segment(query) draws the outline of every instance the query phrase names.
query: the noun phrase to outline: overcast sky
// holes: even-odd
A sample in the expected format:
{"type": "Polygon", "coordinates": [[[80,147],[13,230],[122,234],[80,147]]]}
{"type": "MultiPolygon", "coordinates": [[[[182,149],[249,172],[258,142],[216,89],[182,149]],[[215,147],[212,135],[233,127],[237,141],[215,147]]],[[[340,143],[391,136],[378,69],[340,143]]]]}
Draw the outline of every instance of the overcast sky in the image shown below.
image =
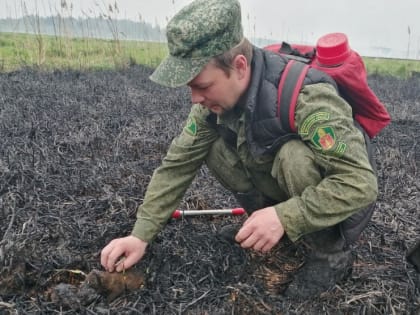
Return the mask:
{"type": "MultiPolygon", "coordinates": [[[[420,0],[300,0],[296,1],[268,0],[240,0],[242,7],[242,16],[245,34],[249,37],[253,36],[276,39],[299,43],[315,43],[318,37],[328,32],[343,32],[347,34],[352,47],[363,52],[373,47],[389,47],[405,57],[408,53],[411,58],[420,58],[420,0]]],[[[0,0],[0,18],[20,16],[24,11],[21,3],[25,3],[28,13],[37,13],[42,16],[60,13],[75,16],[96,16],[107,11],[108,4],[117,3],[120,12],[113,17],[139,20],[139,16],[151,23],[159,23],[162,27],[181,8],[192,0],[50,0],[0,0]],[[62,10],[61,5],[62,1],[72,5],[72,9],[62,10]]]]}

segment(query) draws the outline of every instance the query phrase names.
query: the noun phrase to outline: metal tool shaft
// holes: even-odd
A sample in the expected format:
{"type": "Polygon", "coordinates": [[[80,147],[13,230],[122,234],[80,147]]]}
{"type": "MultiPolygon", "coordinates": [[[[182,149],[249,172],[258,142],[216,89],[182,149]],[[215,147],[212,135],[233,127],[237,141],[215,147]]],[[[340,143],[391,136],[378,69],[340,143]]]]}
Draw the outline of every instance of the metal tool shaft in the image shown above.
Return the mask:
{"type": "Polygon", "coordinates": [[[214,209],[194,210],[175,210],[172,215],[172,218],[179,218],[183,216],[204,215],[221,215],[225,214],[234,215],[241,215],[245,214],[245,210],[242,208],[235,208],[231,209],[214,209]]]}

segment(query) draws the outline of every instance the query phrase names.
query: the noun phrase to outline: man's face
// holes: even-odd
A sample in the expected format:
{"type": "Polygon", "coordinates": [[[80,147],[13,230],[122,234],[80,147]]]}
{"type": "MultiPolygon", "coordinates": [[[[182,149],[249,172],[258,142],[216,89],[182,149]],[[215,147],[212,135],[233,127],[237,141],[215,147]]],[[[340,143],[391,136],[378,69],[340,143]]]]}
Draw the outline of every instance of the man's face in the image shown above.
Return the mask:
{"type": "Polygon", "coordinates": [[[207,108],[212,112],[218,115],[221,115],[234,107],[245,88],[243,77],[243,71],[235,67],[231,70],[229,76],[221,69],[217,67],[214,63],[209,62],[197,76],[191,81],[188,84],[191,90],[191,95],[193,104],[198,103],[207,108]]]}

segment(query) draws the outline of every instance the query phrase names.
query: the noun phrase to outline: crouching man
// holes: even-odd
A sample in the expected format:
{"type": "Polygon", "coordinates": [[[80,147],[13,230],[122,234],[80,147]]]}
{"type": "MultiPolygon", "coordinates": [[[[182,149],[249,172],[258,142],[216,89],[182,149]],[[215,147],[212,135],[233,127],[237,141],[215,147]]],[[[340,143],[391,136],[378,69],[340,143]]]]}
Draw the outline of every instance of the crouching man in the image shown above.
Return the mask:
{"type": "Polygon", "coordinates": [[[285,132],[276,116],[278,84],[286,63],[283,57],[253,46],[243,35],[240,6],[238,0],[196,0],[177,13],[167,25],[169,55],[151,75],[151,80],[167,87],[189,86],[191,92],[192,108],[181,134],[174,139],[161,165],[154,173],[142,204],[139,208],[136,221],[131,235],[113,240],[102,250],[101,263],[109,272],[122,270],[122,265],[114,266],[121,256],[125,256],[124,268],[129,268],[143,257],[147,246],[164,226],[179,203],[201,166],[204,162],[219,181],[234,194],[249,216],[241,228],[234,233],[234,238],[242,247],[264,252],[270,251],[286,234],[291,241],[303,239],[310,249],[306,263],[298,272],[286,292],[291,297],[304,298],[317,295],[331,288],[346,275],[351,266],[350,244],[356,240],[370,219],[377,194],[377,180],[369,158],[368,141],[353,119],[351,106],[339,96],[333,83],[320,72],[310,70],[298,98],[294,117],[296,133],[285,132]]]}

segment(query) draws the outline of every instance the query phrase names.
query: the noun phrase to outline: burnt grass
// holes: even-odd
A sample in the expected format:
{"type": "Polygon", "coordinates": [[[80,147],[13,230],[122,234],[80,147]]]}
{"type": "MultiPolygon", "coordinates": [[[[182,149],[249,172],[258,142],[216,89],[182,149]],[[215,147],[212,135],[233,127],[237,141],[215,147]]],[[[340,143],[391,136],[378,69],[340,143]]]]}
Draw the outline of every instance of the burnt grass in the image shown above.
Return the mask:
{"type": "MultiPolygon", "coordinates": [[[[224,225],[244,218],[204,216],[171,221],[150,246],[143,260],[134,267],[145,274],[145,283],[141,288],[127,291],[111,302],[99,293],[86,300],[63,296],[63,300],[53,299],[51,294],[59,285],[68,284],[76,288],[83,280],[83,274],[101,268],[99,258],[101,250],[111,239],[129,234],[135,219],[136,209],[141,202],[153,171],[160,163],[172,138],[180,131],[189,111],[189,95],[186,89],[167,89],[157,86],[148,79],[151,69],[135,66],[125,70],[88,72],[68,71],[45,72],[29,69],[0,75],[0,314],[420,314],[419,275],[405,257],[407,251],[420,237],[420,178],[419,174],[420,78],[404,79],[376,76],[369,77],[369,83],[390,111],[393,121],[375,140],[380,192],[374,217],[355,246],[355,260],[352,275],[318,298],[302,301],[287,300],[282,294],[291,273],[302,261],[298,250],[285,241],[269,255],[259,255],[220,240],[216,232],[224,225]]],[[[231,194],[224,190],[203,166],[179,207],[185,209],[223,208],[237,206],[231,194]]]]}

